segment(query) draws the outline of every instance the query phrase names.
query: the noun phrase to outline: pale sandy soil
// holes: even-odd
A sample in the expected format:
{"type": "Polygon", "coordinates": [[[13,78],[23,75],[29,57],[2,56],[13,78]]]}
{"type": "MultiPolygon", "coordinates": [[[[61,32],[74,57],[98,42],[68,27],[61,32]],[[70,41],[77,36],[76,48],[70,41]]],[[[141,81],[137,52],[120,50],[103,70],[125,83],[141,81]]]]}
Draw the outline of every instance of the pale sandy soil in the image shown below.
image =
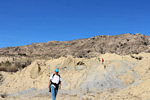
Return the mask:
{"type": "Polygon", "coordinates": [[[0,87],[0,94],[8,94],[7,98],[0,98],[5,100],[51,100],[50,94],[47,89],[49,76],[53,73],[55,68],[59,68],[62,79],[62,90],[58,93],[57,100],[150,100],[150,53],[141,53],[138,55],[133,55],[135,58],[130,55],[126,56],[121,56],[114,54],[106,54],[98,56],[105,59],[104,65],[98,61],[98,57],[90,59],[78,58],[74,58],[70,56],[66,58],[62,57],[58,59],[48,60],[38,60],[34,61],[31,65],[22,70],[15,73],[0,72],[3,76],[4,80],[0,87]],[[140,57],[140,56],[144,58],[140,60],[135,59],[136,57],[140,57]],[[81,65],[76,65],[80,62],[85,63],[81,65]]]}

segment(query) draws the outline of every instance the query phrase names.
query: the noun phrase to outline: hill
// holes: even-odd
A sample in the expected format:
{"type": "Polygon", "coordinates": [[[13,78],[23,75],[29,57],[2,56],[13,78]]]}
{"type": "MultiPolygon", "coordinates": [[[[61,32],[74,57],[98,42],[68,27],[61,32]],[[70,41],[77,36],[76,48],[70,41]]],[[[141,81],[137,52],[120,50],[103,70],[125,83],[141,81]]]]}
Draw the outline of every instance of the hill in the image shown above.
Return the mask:
{"type": "Polygon", "coordinates": [[[90,58],[95,57],[100,54],[111,53],[115,53],[121,55],[137,54],[142,52],[146,52],[149,53],[150,51],[150,37],[139,33],[133,35],[131,34],[125,34],[113,36],[103,35],[85,39],[81,39],[69,41],[52,41],[45,43],[34,43],[30,45],[21,46],[15,47],[9,47],[0,49],[0,55],[3,56],[18,56],[16,55],[25,56],[46,56],[53,57],[57,58],[63,56],[71,55],[74,57],[78,57],[83,58],[81,57],[90,58]]]}

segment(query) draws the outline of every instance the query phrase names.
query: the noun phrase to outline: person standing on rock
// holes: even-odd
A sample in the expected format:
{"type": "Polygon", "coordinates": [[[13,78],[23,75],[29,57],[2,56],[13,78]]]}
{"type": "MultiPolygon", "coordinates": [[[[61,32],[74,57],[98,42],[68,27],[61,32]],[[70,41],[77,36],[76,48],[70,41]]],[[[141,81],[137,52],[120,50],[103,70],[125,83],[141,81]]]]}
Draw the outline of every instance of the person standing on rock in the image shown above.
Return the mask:
{"type": "Polygon", "coordinates": [[[58,75],[59,71],[58,69],[55,69],[55,73],[50,76],[48,87],[50,89],[49,92],[51,92],[52,98],[52,100],[55,100],[57,95],[58,89],[58,88],[61,89],[61,78],[59,74],[58,75]]]}

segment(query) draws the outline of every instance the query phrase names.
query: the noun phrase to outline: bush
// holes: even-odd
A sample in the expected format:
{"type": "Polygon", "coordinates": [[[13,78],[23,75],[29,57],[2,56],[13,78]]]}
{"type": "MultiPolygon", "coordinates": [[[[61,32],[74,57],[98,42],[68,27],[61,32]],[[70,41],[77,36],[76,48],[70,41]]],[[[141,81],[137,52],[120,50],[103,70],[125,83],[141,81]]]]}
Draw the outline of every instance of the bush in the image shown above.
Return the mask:
{"type": "Polygon", "coordinates": [[[18,70],[18,68],[17,67],[13,65],[14,66],[12,66],[8,68],[7,67],[7,72],[17,72],[18,70]]]}
{"type": "Polygon", "coordinates": [[[3,61],[0,65],[6,67],[11,66],[11,63],[8,61],[4,62],[3,61]]]}
{"type": "Polygon", "coordinates": [[[15,66],[20,69],[22,69],[30,65],[32,61],[27,61],[29,60],[25,61],[19,61],[15,62],[15,66]]]}
{"type": "Polygon", "coordinates": [[[28,56],[24,53],[20,53],[17,55],[24,56],[28,56]]]}
{"type": "Polygon", "coordinates": [[[13,72],[14,72],[18,71],[18,68],[11,63],[12,62],[7,61],[6,62],[2,62],[0,65],[0,71],[13,72]]]}

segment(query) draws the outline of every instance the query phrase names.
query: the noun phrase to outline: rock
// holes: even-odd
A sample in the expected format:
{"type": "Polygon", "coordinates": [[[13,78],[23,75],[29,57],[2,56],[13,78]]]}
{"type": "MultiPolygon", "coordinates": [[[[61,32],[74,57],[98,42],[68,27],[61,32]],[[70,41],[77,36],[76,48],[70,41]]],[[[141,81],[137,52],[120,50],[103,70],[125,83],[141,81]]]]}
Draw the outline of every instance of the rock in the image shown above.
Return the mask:
{"type": "Polygon", "coordinates": [[[3,76],[4,75],[0,74],[0,85],[1,85],[4,79],[3,80],[3,76]]]}
{"type": "Polygon", "coordinates": [[[35,66],[31,69],[30,76],[30,77],[34,79],[38,77],[41,69],[40,70],[40,66],[35,66]]]}

